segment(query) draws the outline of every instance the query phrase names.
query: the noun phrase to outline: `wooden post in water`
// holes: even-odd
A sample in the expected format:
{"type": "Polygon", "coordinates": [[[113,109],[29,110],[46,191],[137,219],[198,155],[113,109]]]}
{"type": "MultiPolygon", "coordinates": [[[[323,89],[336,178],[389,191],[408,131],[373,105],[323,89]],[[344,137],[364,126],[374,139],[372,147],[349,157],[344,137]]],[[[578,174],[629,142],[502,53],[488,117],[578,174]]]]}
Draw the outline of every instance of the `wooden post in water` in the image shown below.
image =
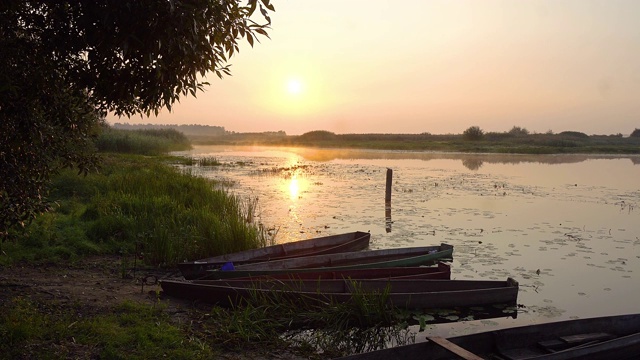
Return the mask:
{"type": "Polygon", "coordinates": [[[386,181],[386,185],[385,202],[389,202],[391,201],[392,183],[392,179],[393,171],[391,168],[387,168],[386,181]]]}
{"type": "Polygon", "coordinates": [[[392,224],[393,222],[391,216],[391,202],[385,201],[385,229],[387,233],[390,233],[392,229],[392,224]]]}
{"type": "Polygon", "coordinates": [[[385,204],[385,228],[387,233],[391,232],[392,225],[391,212],[391,202],[392,180],[392,169],[388,168],[387,170],[386,181],[385,204]]]}

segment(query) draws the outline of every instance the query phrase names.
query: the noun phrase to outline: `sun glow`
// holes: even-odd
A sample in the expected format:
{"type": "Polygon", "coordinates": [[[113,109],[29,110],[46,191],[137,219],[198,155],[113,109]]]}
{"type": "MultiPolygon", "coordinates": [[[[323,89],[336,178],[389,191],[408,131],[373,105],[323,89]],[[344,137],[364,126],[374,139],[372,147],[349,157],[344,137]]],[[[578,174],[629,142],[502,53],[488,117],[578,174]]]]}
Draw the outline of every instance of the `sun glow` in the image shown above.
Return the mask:
{"type": "Polygon", "coordinates": [[[287,85],[287,90],[289,94],[295,95],[299,95],[303,90],[303,86],[300,80],[296,79],[290,79],[287,85]]]}
{"type": "Polygon", "coordinates": [[[330,97],[326,89],[327,78],[315,63],[303,62],[299,63],[288,63],[282,64],[268,74],[260,101],[264,105],[263,109],[270,113],[279,115],[281,121],[300,120],[304,117],[311,116],[318,116],[321,111],[330,105],[330,97]]]}

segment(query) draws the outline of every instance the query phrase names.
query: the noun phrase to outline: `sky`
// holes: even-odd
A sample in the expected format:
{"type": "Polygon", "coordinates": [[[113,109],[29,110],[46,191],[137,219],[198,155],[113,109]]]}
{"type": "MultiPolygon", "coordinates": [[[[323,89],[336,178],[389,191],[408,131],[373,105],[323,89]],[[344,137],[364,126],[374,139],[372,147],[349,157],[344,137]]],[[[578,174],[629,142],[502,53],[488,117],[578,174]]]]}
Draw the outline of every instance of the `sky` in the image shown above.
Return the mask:
{"type": "Polygon", "coordinates": [[[242,39],[241,51],[230,59],[232,75],[221,80],[211,73],[206,80],[212,84],[195,97],[183,98],[170,112],[163,110],[158,116],[124,118],[108,117],[109,123],[197,124],[223,126],[227,131],[244,132],[283,131],[292,136],[315,130],[325,130],[337,133],[408,133],[459,134],[471,126],[478,126],[485,131],[507,132],[515,125],[533,132],[581,131],[590,134],[628,134],[640,126],[640,2],[636,0],[315,0],[271,0],[277,12],[271,14],[270,39],[264,38],[252,48],[242,39]]]}

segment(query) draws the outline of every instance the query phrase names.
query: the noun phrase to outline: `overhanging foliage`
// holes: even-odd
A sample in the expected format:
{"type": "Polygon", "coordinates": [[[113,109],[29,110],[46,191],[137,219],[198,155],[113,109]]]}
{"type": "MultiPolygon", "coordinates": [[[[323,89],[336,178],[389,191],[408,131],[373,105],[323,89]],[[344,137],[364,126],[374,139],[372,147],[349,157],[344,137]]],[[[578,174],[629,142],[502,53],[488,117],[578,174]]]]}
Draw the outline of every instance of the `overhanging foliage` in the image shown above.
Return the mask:
{"type": "Polygon", "coordinates": [[[179,1],[80,0],[76,1],[42,0],[2,2],[0,6],[0,170],[0,238],[6,235],[9,227],[25,223],[47,208],[46,195],[50,175],[63,166],[77,166],[83,173],[97,165],[92,138],[108,111],[118,115],[156,114],[163,108],[170,108],[182,95],[194,95],[207,84],[202,77],[210,71],[220,77],[230,73],[227,61],[239,48],[239,40],[245,37],[252,46],[259,35],[266,36],[270,20],[267,11],[275,11],[269,0],[229,1],[203,0],[179,1]],[[251,17],[258,7],[262,13],[263,25],[253,21],[251,17]]]}

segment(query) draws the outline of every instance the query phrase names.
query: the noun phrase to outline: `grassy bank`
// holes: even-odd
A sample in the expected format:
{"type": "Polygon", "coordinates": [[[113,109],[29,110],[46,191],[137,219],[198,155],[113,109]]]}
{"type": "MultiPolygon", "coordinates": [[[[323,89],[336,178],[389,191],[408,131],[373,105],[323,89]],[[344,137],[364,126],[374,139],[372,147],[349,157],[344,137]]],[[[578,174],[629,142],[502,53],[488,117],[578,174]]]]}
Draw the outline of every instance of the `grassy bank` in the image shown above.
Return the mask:
{"type": "Polygon", "coordinates": [[[255,210],[255,202],[237,197],[215,187],[211,181],[184,173],[167,164],[167,158],[133,155],[103,154],[102,166],[99,173],[93,173],[84,177],[71,170],[63,171],[53,180],[50,198],[56,205],[54,211],[41,215],[18,236],[16,242],[4,243],[3,248],[7,256],[1,257],[3,262],[25,260],[33,262],[50,262],[72,260],[87,255],[130,253],[137,251],[144,254],[144,262],[154,266],[172,266],[181,261],[206,257],[263,246],[270,241],[260,227],[251,221],[255,210]]]}
{"type": "Polygon", "coordinates": [[[97,311],[84,304],[56,301],[35,301],[31,298],[17,297],[5,302],[0,301],[0,359],[56,359],[79,358],[122,359],[200,359],[223,358],[246,359],[325,359],[380,348],[390,341],[402,344],[412,343],[414,338],[403,326],[393,326],[395,311],[379,301],[368,301],[371,294],[362,293],[351,303],[315,307],[289,301],[274,301],[257,297],[249,304],[235,309],[211,308],[171,308],[169,301],[159,299],[152,305],[126,301],[114,307],[97,311]]]}
{"type": "Polygon", "coordinates": [[[0,359],[67,359],[71,358],[132,359],[201,359],[212,358],[214,351],[211,346],[202,346],[195,337],[189,338],[184,330],[172,323],[162,307],[151,307],[130,302],[126,302],[116,307],[109,313],[103,313],[88,317],[78,318],[73,310],[53,304],[35,303],[26,299],[16,298],[4,307],[0,317],[0,334],[3,340],[0,344],[0,359]]]}

